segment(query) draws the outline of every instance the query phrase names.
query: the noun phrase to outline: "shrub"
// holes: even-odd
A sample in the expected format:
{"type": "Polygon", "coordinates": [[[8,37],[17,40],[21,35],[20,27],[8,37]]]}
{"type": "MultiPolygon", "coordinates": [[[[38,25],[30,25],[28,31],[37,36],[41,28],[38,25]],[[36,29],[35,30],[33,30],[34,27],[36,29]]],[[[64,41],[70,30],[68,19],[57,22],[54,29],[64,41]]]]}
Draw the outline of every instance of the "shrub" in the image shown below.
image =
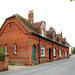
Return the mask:
{"type": "Polygon", "coordinates": [[[17,64],[20,66],[22,66],[22,64],[17,64]]]}
{"type": "Polygon", "coordinates": [[[9,65],[15,65],[13,62],[9,65]]]}
{"type": "Polygon", "coordinates": [[[1,48],[0,46],[0,60],[4,60],[5,59],[5,55],[4,48],[1,48]]]}

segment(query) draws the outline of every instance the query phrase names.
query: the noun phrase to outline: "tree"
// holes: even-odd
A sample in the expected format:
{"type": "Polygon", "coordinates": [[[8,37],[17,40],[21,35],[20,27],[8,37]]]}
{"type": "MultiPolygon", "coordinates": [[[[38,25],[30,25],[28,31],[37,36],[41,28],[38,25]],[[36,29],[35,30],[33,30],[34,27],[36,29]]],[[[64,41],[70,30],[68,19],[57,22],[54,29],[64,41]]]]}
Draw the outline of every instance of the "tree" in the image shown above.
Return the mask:
{"type": "Polygon", "coordinates": [[[71,49],[71,53],[74,54],[75,54],[75,47],[74,47],[71,49]]]}
{"type": "Polygon", "coordinates": [[[75,46],[74,48],[74,51],[73,51],[75,55],[75,46]]]}

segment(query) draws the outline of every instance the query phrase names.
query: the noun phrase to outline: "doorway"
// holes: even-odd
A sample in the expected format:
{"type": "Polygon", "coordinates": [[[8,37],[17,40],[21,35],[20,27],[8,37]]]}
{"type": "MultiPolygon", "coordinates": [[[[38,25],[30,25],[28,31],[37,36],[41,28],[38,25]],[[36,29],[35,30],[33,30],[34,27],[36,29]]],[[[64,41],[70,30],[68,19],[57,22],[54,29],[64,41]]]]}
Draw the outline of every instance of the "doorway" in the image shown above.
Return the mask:
{"type": "Polygon", "coordinates": [[[49,60],[51,60],[51,48],[49,48],[49,60]]]}
{"type": "Polygon", "coordinates": [[[36,61],[36,47],[37,46],[33,45],[32,50],[32,61],[36,61]]]}

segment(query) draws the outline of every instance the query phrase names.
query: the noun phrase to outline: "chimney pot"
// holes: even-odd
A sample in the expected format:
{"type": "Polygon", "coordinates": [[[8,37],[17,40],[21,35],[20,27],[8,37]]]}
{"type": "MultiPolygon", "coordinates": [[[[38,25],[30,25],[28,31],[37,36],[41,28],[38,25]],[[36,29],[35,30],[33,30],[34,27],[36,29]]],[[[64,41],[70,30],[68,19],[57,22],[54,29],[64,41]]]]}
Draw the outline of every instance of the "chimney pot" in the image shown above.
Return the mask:
{"type": "Polygon", "coordinates": [[[53,30],[53,26],[50,26],[49,30],[53,30]]]}

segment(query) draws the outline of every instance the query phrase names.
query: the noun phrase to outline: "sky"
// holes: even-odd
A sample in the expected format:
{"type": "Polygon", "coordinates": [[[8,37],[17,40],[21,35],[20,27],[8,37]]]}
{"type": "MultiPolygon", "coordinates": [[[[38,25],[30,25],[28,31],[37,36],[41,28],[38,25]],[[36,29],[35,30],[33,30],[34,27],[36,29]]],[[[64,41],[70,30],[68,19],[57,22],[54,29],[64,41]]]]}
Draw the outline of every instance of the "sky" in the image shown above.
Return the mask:
{"type": "Polygon", "coordinates": [[[56,31],[57,34],[62,32],[63,34],[63,38],[67,38],[66,39],[72,47],[75,46],[75,1],[70,2],[70,0],[1,0],[0,3],[0,27],[1,27],[5,20],[7,18],[11,16],[16,13],[22,16],[27,19],[28,19],[28,16],[29,10],[33,10],[34,14],[34,22],[38,22],[44,20],[46,23],[46,29],[48,30],[50,26],[54,26],[53,27],[56,31]]]}

